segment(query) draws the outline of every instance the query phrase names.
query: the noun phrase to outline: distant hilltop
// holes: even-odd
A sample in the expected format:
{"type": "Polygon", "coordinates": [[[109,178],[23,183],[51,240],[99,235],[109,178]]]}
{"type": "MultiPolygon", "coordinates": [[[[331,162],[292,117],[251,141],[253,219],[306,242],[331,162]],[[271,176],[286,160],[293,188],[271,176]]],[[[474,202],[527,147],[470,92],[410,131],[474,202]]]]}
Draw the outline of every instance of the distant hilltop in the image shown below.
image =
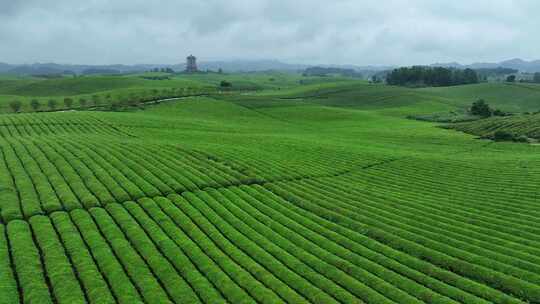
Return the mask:
{"type": "Polygon", "coordinates": [[[497,63],[475,63],[468,65],[463,65],[455,62],[449,63],[439,63],[433,64],[430,66],[450,67],[463,69],[467,68],[476,69],[484,69],[505,68],[517,70],[521,72],[532,73],[536,72],[540,72],[540,60],[530,61],[526,61],[518,58],[504,61],[497,63]]]}
{"type": "MultiPolygon", "coordinates": [[[[157,69],[164,69],[168,68],[178,72],[186,70],[186,63],[174,64],[170,65],[165,64],[109,65],[76,65],[49,63],[19,64],[12,64],[0,63],[0,74],[27,75],[64,74],[109,74],[132,73],[142,72],[157,69]]],[[[288,63],[276,60],[232,60],[230,61],[201,61],[197,63],[198,69],[201,71],[209,70],[214,71],[222,70],[225,72],[245,72],[276,71],[297,71],[302,72],[311,67],[334,68],[352,70],[359,72],[371,71],[375,72],[389,70],[396,68],[398,66],[379,66],[375,65],[367,66],[345,65],[331,65],[333,64],[313,65],[288,63]]],[[[451,67],[456,68],[489,69],[501,67],[528,73],[540,72],[540,60],[532,61],[527,61],[520,59],[514,59],[495,63],[475,63],[468,65],[464,65],[456,62],[446,63],[435,63],[430,66],[451,67]]]]}

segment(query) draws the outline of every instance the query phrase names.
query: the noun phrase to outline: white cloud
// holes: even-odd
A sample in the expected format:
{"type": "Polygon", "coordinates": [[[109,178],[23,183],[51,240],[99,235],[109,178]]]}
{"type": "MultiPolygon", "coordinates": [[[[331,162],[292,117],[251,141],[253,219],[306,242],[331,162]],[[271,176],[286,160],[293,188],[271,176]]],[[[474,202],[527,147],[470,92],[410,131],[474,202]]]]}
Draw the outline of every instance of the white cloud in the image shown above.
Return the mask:
{"type": "Polygon", "coordinates": [[[429,63],[439,61],[457,61],[464,62],[501,60],[516,57],[534,59],[540,56],[540,41],[536,34],[540,21],[535,15],[540,9],[540,2],[533,0],[478,0],[474,1],[394,0],[379,2],[352,0],[294,0],[163,0],[155,1],[133,0],[44,1],[30,0],[0,0],[0,61],[21,63],[53,61],[63,63],[176,63],[182,61],[187,53],[197,54],[202,60],[241,58],[253,59],[270,58],[309,63],[394,64],[429,63]]]}

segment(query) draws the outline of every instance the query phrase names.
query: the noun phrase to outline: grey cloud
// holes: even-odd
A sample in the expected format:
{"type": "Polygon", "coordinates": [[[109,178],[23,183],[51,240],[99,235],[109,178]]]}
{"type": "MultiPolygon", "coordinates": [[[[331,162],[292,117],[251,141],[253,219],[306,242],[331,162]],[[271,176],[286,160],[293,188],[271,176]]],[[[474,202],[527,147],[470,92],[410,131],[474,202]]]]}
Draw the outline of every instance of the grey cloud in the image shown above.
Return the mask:
{"type": "Polygon", "coordinates": [[[431,63],[437,61],[459,61],[463,62],[500,60],[515,57],[530,59],[540,58],[540,41],[536,34],[540,22],[535,15],[540,9],[540,2],[533,0],[457,0],[453,1],[421,0],[390,0],[383,2],[352,0],[226,0],[158,0],[154,1],[134,0],[91,0],[87,1],[55,0],[48,1],[28,0],[0,0],[0,62],[24,63],[53,61],[63,63],[105,64],[110,63],[178,63],[189,53],[196,53],[202,60],[223,59],[255,59],[272,58],[304,63],[399,64],[431,63]]]}

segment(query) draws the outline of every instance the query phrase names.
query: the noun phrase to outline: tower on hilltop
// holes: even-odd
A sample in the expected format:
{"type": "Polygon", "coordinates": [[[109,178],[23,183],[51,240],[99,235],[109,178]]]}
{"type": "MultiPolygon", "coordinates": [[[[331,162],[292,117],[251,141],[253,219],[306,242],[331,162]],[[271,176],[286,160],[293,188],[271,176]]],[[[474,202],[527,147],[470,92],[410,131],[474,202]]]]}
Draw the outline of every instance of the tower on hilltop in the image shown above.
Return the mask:
{"type": "Polygon", "coordinates": [[[198,71],[197,64],[197,59],[195,56],[191,55],[186,58],[186,72],[191,73],[197,72],[198,71]]]}

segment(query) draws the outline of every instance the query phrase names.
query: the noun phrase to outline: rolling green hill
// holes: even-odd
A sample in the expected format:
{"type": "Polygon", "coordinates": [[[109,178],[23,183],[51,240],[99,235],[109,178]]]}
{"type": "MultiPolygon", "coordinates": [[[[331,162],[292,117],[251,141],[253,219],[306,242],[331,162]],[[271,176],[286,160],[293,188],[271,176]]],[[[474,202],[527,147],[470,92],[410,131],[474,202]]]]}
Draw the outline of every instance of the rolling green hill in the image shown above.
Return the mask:
{"type": "Polygon", "coordinates": [[[231,91],[249,91],[266,90],[266,92],[279,92],[291,88],[306,87],[329,84],[334,85],[340,83],[359,83],[348,78],[332,77],[303,77],[298,74],[270,72],[267,73],[241,74],[229,74],[205,73],[188,75],[182,74],[149,73],[133,74],[122,76],[91,76],[65,77],[49,79],[27,77],[23,78],[4,77],[0,79],[0,112],[8,113],[13,111],[9,106],[10,102],[17,101],[22,103],[22,112],[32,112],[30,105],[31,100],[38,100],[42,105],[40,110],[48,110],[47,102],[52,99],[56,101],[59,108],[63,107],[62,102],[64,98],[70,98],[75,100],[76,107],[79,99],[91,100],[96,94],[101,100],[100,104],[105,106],[118,100],[123,100],[133,95],[141,96],[150,92],[175,89],[195,89],[199,91],[195,96],[203,92],[214,92],[223,80],[232,83],[231,91]],[[158,80],[150,79],[155,76],[166,77],[166,79],[158,80]],[[105,96],[112,96],[111,101],[105,101],[105,96]]]}
{"type": "Polygon", "coordinates": [[[507,117],[496,117],[487,119],[479,120],[472,122],[449,125],[448,127],[465,132],[483,137],[492,138],[497,131],[503,131],[511,134],[515,137],[524,136],[539,140],[540,138],[540,114],[536,114],[532,115],[518,115],[507,117]]]}
{"type": "Polygon", "coordinates": [[[433,88],[419,89],[420,92],[433,96],[445,98],[449,104],[461,107],[469,106],[474,101],[478,99],[484,99],[493,107],[509,112],[534,112],[540,110],[540,85],[536,84],[506,83],[483,83],[481,84],[460,86],[439,88],[433,88]]]}
{"type": "MultiPolygon", "coordinates": [[[[340,80],[298,84],[299,76],[285,76],[279,80],[261,76],[231,75],[265,87],[264,91],[190,97],[126,112],[83,111],[7,114],[0,116],[0,303],[447,303],[540,303],[540,146],[475,140],[475,136],[442,128],[434,123],[406,119],[407,115],[459,109],[490,91],[490,86],[426,89],[407,89],[340,80]]],[[[517,93],[509,107],[534,108],[533,88],[516,86],[517,93]]],[[[206,86],[217,80],[198,76],[188,80],[206,86]]],[[[493,95],[494,104],[506,101],[493,95]]],[[[103,91],[125,90],[110,87],[103,91]]]]}

